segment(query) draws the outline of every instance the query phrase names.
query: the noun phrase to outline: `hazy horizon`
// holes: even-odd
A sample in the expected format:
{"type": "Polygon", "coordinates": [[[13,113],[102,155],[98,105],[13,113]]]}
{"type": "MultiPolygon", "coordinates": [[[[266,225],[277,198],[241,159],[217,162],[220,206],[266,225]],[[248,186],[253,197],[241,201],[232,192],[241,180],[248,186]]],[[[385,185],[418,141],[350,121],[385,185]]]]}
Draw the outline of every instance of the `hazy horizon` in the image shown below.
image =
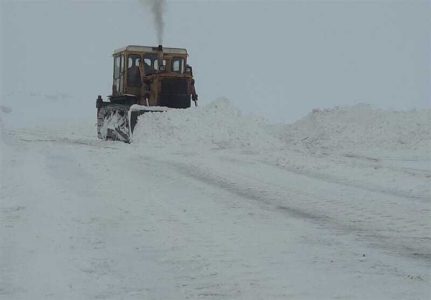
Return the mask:
{"type": "MultiPolygon", "coordinates": [[[[187,48],[190,54],[189,61],[194,68],[197,90],[202,105],[220,97],[226,97],[244,112],[260,115],[274,122],[293,122],[313,109],[361,103],[367,103],[379,108],[403,110],[429,108],[431,104],[431,20],[431,6],[429,1],[346,1],[342,2],[324,1],[165,1],[163,45],[187,48]]],[[[142,5],[140,0],[120,1],[15,1],[1,0],[1,93],[29,92],[64,93],[80,99],[76,104],[82,106],[83,114],[93,114],[92,108],[97,95],[109,95],[111,88],[112,66],[112,50],[130,44],[156,45],[158,41],[150,6],[142,5]]]]}

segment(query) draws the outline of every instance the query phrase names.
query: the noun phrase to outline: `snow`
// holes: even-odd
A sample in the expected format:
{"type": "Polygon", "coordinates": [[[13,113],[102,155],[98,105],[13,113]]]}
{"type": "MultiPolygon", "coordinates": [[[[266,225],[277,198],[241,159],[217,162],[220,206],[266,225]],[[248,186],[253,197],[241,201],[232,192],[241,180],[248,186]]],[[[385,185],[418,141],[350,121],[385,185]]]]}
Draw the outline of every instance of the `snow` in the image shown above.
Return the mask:
{"type": "Polygon", "coordinates": [[[185,110],[171,110],[162,114],[156,113],[143,115],[141,121],[135,129],[133,138],[136,143],[144,147],[153,146],[185,147],[192,148],[199,150],[203,148],[211,149],[229,149],[233,148],[238,149],[260,151],[274,147],[280,148],[282,146],[278,138],[271,135],[268,131],[268,125],[261,119],[250,116],[243,116],[239,110],[233,106],[229,100],[225,98],[220,98],[203,107],[195,107],[185,110]]]}
{"type": "Polygon", "coordinates": [[[170,110],[170,108],[159,106],[150,106],[152,107],[147,106],[134,104],[130,107],[130,111],[157,111],[161,112],[165,111],[170,110]]]}
{"type": "MultiPolygon", "coordinates": [[[[42,95],[28,97],[32,120],[23,120],[29,113],[9,100],[2,103],[1,121],[0,294],[5,299],[359,299],[429,299],[431,295],[430,178],[430,110],[406,111],[383,111],[366,105],[316,110],[293,124],[271,124],[260,118],[244,114],[227,99],[219,99],[201,107],[143,114],[136,128],[132,144],[96,140],[95,106],[91,117],[80,119],[68,116],[62,120],[46,119],[46,111],[37,111],[31,101],[37,99],[43,109],[53,101],[42,95]]],[[[60,101],[79,103],[77,99],[59,97],[60,101]]]]}
{"type": "Polygon", "coordinates": [[[431,132],[430,128],[431,114],[431,109],[416,111],[385,111],[373,108],[369,105],[361,104],[351,107],[337,107],[333,109],[315,110],[304,118],[291,125],[287,125],[283,134],[284,139],[287,144],[296,146],[300,149],[306,148],[314,151],[341,152],[363,152],[370,153],[371,151],[384,150],[391,153],[405,151],[410,155],[428,156],[431,145],[431,132]]]}

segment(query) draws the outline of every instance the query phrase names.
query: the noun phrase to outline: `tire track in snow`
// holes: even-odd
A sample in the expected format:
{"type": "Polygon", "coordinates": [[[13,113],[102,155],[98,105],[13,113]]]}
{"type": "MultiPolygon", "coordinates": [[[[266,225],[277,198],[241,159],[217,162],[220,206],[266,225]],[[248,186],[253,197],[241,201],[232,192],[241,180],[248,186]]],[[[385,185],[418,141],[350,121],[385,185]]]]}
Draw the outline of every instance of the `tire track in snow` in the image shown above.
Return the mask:
{"type": "MultiPolygon", "coordinates": [[[[429,224],[422,218],[416,219],[413,213],[407,219],[402,211],[383,211],[380,209],[398,205],[403,200],[402,196],[389,194],[384,197],[380,196],[381,192],[372,191],[355,186],[347,186],[349,194],[344,198],[337,198],[331,195],[317,195],[312,193],[313,187],[309,185],[309,191],[297,188],[293,185],[282,186],[264,181],[262,175],[230,172],[233,169],[220,172],[221,167],[213,168],[206,166],[201,160],[199,163],[190,161],[186,163],[175,161],[159,161],[173,167],[180,173],[198,180],[206,184],[219,187],[245,199],[250,199],[254,201],[265,209],[271,209],[282,213],[286,213],[291,217],[304,219],[316,224],[325,228],[331,228],[348,234],[353,233],[361,240],[395,255],[400,255],[421,261],[431,266],[431,239],[427,234],[429,230],[429,224]],[[371,202],[361,203],[366,197],[378,201],[385,202],[385,205],[379,204],[380,210],[376,210],[366,205],[371,202]],[[356,199],[347,199],[351,197],[356,199]]],[[[314,177],[309,177],[305,174],[292,173],[297,181],[319,181],[320,183],[338,186],[344,183],[333,182],[326,178],[314,177]]]]}
{"type": "Polygon", "coordinates": [[[286,171],[299,175],[303,175],[307,177],[316,179],[320,181],[324,181],[328,183],[335,183],[337,184],[360,189],[368,191],[375,193],[379,193],[397,197],[423,201],[421,202],[426,203],[430,203],[431,200],[429,196],[417,195],[400,190],[391,190],[385,189],[377,185],[365,184],[360,182],[356,182],[349,180],[346,178],[342,178],[329,174],[325,174],[311,171],[307,170],[298,170],[294,168],[286,166],[280,166],[276,164],[269,164],[269,165],[280,168],[286,171]]]}

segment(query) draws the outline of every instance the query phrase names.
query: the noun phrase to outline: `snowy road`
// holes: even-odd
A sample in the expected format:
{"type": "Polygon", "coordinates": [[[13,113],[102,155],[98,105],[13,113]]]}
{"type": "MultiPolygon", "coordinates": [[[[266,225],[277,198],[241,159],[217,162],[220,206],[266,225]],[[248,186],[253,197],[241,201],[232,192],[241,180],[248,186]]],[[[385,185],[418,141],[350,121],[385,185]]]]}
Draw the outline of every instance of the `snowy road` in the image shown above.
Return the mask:
{"type": "Polygon", "coordinates": [[[31,126],[26,118],[13,120],[6,115],[1,127],[1,160],[0,297],[6,299],[341,299],[430,299],[431,293],[430,181],[431,177],[429,111],[399,113],[374,110],[366,106],[316,112],[289,126],[269,126],[258,119],[244,117],[223,98],[200,109],[148,115],[135,133],[135,143],[130,145],[96,140],[93,120],[51,120],[49,126],[35,118],[40,126],[31,126]],[[7,126],[7,122],[27,125],[22,128],[7,126]]]}
{"type": "MultiPolygon", "coordinates": [[[[429,195],[421,189],[407,190],[387,184],[367,184],[367,176],[345,177],[344,173],[355,174],[356,157],[307,157],[315,166],[329,164],[333,167],[316,170],[298,167],[302,154],[297,152],[279,152],[271,157],[252,152],[224,150],[202,151],[141,147],[137,145],[96,141],[92,133],[75,129],[67,133],[32,129],[7,131],[2,147],[1,258],[1,274],[0,296],[6,299],[331,299],[427,299],[430,295],[430,248],[429,195]],[[286,164],[285,157],[297,160],[296,164],[286,164]],[[345,172],[331,173],[338,168],[345,172]]],[[[418,182],[429,180],[429,169],[402,167],[397,164],[379,163],[379,167],[394,178],[405,180],[405,176],[418,182]]],[[[360,161],[361,170],[375,169],[376,161],[360,161]]]]}

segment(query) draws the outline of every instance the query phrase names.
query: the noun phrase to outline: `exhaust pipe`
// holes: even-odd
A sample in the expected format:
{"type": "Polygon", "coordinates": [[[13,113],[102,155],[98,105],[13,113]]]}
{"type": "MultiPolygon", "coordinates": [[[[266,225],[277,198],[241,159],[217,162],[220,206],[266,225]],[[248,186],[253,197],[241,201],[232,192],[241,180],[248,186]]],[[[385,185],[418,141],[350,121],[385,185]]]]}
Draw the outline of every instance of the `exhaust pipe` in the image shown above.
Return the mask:
{"type": "Polygon", "coordinates": [[[158,45],[157,49],[158,53],[158,59],[159,71],[165,71],[165,66],[163,64],[163,47],[162,45],[158,45]]]}

